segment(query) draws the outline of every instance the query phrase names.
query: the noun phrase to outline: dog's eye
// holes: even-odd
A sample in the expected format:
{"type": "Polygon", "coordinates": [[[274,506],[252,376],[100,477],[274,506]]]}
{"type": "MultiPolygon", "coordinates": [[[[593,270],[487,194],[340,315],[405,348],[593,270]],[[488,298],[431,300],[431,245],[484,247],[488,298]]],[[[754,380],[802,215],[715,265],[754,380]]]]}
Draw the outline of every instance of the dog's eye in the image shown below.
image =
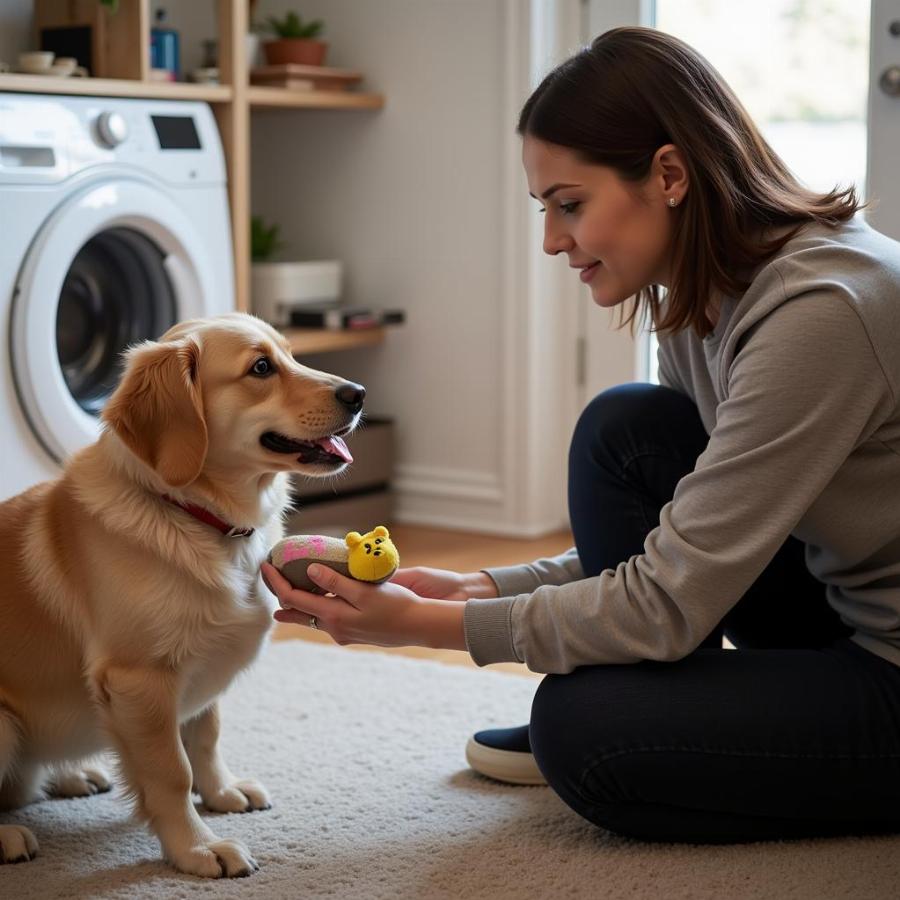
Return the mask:
{"type": "Polygon", "coordinates": [[[256,376],[263,377],[273,374],[275,370],[273,365],[267,357],[259,357],[254,363],[249,373],[256,376]]]}

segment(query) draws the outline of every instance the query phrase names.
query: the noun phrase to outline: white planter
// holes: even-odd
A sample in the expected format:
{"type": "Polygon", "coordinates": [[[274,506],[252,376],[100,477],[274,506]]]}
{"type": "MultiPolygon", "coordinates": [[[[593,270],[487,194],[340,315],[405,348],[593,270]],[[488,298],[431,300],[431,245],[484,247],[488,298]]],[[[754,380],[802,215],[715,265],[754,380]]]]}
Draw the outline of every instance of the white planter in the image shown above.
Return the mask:
{"type": "Polygon", "coordinates": [[[291,309],[304,307],[335,305],[340,301],[342,285],[342,262],[335,260],[322,261],[253,263],[252,268],[251,306],[254,313],[271,324],[280,327],[289,325],[291,309]]]}

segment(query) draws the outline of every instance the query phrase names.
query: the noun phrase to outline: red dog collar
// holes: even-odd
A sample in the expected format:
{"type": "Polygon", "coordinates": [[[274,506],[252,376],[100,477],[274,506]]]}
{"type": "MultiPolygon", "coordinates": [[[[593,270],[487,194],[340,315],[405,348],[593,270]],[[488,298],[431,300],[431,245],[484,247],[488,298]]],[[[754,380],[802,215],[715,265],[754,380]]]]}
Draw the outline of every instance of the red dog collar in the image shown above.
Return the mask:
{"type": "Polygon", "coordinates": [[[197,519],[215,528],[227,537],[248,537],[254,533],[255,528],[241,528],[231,525],[204,508],[193,504],[181,502],[164,493],[161,498],[184,510],[197,519]]]}

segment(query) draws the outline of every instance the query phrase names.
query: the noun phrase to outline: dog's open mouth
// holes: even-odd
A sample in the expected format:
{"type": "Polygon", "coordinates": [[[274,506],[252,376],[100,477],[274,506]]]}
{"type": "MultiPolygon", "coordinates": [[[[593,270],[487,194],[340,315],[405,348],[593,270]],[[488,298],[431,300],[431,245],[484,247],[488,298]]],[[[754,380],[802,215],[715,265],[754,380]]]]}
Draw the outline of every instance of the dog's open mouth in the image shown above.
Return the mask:
{"type": "Polygon", "coordinates": [[[264,433],[260,438],[261,445],[272,452],[296,455],[298,462],[305,464],[318,464],[335,466],[352,463],[353,459],[344,440],[336,434],[313,440],[298,440],[276,432],[269,431],[264,433]]]}

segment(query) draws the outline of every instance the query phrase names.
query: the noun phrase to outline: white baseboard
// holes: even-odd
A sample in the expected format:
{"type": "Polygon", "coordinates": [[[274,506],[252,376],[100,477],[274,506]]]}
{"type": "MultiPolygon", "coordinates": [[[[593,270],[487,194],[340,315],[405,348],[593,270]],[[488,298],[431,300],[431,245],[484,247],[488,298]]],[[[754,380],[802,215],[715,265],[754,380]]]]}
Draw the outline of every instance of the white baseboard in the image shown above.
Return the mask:
{"type": "Polygon", "coordinates": [[[503,484],[497,474],[458,469],[410,465],[400,465],[392,482],[395,495],[394,519],[399,522],[488,534],[528,538],[537,537],[569,526],[565,521],[551,521],[532,523],[511,522],[507,519],[509,506],[504,499],[503,484]]]}
{"type": "Polygon", "coordinates": [[[479,503],[501,504],[503,500],[503,487],[498,476],[494,473],[483,472],[453,468],[418,465],[402,464],[397,467],[393,481],[393,485],[398,494],[456,500],[473,500],[479,503]]]}

